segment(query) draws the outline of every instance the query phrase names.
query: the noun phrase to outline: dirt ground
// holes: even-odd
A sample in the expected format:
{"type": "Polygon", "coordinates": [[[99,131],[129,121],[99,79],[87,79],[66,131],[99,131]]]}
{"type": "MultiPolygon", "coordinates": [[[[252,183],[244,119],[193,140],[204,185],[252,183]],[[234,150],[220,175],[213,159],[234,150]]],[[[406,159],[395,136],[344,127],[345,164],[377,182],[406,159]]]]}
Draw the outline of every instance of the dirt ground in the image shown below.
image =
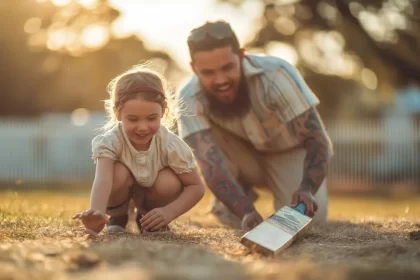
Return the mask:
{"type": "MultiPolygon", "coordinates": [[[[420,197],[410,197],[389,199],[333,196],[330,201],[330,222],[324,226],[311,228],[283,253],[276,257],[272,258],[253,253],[238,242],[244,231],[223,227],[215,218],[207,213],[211,199],[209,194],[192,210],[172,223],[172,234],[139,235],[133,222],[129,223],[129,232],[122,234],[104,234],[97,240],[88,239],[78,222],[71,219],[73,214],[89,206],[89,194],[77,192],[58,193],[2,191],[0,195],[0,279],[203,279],[344,279],[420,279],[420,240],[410,239],[409,233],[420,229],[420,197]]],[[[272,203],[268,195],[263,192],[256,206],[266,218],[272,213],[272,203]]]]}

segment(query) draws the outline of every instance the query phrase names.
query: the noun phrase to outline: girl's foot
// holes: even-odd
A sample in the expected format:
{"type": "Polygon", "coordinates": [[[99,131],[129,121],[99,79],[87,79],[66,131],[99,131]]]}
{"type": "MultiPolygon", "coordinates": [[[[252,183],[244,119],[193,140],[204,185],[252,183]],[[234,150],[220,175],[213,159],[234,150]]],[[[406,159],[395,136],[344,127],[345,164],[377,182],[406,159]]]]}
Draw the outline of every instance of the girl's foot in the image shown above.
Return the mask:
{"type": "Polygon", "coordinates": [[[109,222],[107,225],[107,231],[111,233],[124,232],[125,232],[125,228],[128,222],[128,215],[125,215],[121,216],[112,216],[109,218],[109,222]]]}

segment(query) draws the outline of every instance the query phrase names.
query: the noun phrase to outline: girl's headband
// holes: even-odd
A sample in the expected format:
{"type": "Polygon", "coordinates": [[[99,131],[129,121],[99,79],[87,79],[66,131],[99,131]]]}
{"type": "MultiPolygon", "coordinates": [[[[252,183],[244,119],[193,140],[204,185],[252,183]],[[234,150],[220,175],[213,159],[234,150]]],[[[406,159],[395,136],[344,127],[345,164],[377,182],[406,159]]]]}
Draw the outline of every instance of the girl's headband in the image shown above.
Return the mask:
{"type": "Polygon", "coordinates": [[[123,95],[137,93],[143,92],[147,92],[154,93],[159,95],[163,98],[165,98],[165,97],[164,93],[158,90],[148,86],[140,86],[138,87],[132,88],[123,92],[123,95]]]}

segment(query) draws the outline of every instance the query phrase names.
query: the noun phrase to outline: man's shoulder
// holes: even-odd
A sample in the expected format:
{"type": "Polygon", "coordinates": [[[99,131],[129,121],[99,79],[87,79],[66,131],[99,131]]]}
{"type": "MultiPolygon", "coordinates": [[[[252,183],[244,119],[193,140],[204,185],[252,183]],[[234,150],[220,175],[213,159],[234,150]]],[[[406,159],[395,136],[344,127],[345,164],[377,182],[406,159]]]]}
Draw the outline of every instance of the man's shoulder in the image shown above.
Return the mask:
{"type": "Polygon", "coordinates": [[[196,114],[200,112],[203,113],[206,111],[208,104],[201,92],[202,90],[198,79],[195,75],[189,79],[184,85],[180,86],[180,90],[178,91],[177,98],[177,105],[183,113],[187,113],[187,112],[196,114]]]}
{"type": "Polygon", "coordinates": [[[264,72],[271,72],[276,71],[280,68],[287,69],[295,69],[295,68],[291,63],[284,59],[276,56],[266,54],[262,54],[247,53],[246,58],[253,67],[256,68],[260,69],[264,72]]]}
{"type": "Polygon", "coordinates": [[[181,99],[190,99],[188,100],[194,99],[197,97],[201,89],[199,82],[199,81],[196,75],[194,75],[184,84],[180,85],[180,89],[178,93],[178,98],[181,99]]]}

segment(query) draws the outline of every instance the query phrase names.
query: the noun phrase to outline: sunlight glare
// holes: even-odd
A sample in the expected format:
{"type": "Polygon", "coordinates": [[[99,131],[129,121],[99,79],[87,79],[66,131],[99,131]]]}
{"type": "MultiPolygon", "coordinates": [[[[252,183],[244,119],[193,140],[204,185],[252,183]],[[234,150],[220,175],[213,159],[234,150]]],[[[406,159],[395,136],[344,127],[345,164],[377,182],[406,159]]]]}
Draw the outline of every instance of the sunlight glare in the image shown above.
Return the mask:
{"type": "Polygon", "coordinates": [[[364,68],[361,73],[361,79],[363,83],[367,88],[371,90],[375,90],[377,88],[377,84],[378,82],[376,74],[371,70],[367,68],[364,68]]]}
{"type": "Polygon", "coordinates": [[[362,6],[360,3],[356,2],[350,2],[349,5],[350,12],[354,17],[358,17],[360,12],[364,10],[363,4],[362,6]]]}
{"type": "Polygon", "coordinates": [[[69,4],[73,1],[71,0],[51,0],[52,4],[54,4],[54,5],[59,7],[68,5],[69,4]]]}
{"type": "Polygon", "coordinates": [[[343,49],[344,45],[344,39],[340,33],[336,32],[318,32],[314,35],[314,39],[319,48],[325,52],[332,53],[341,53],[343,49]]]}
{"type": "Polygon", "coordinates": [[[300,1],[298,0],[277,0],[273,2],[277,5],[287,5],[294,4],[300,1]]]}
{"type": "Polygon", "coordinates": [[[87,27],[82,31],[81,38],[82,43],[87,47],[92,49],[99,48],[105,45],[106,45],[110,38],[108,30],[108,28],[102,25],[96,24],[87,27]]]}
{"type": "Polygon", "coordinates": [[[291,45],[279,42],[269,42],[266,46],[266,50],[267,54],[281,58],[293,65],[296,65],[298,61],[298,56],[296,51],[291,45]]]}
{"type": "Polygon", "coordinates": [[[290,35],[294,34],[297,28],[295,22],[291,19],[287,17],[278,17],[274,24],[275,29],[279,32],[285,35],[290,35]]]}
{"type": "Polygon", "coordinates": [[[359,68],[357,61],[355,61],[353,56],[345,53],[343,55],[343,76],[350,78],[353,78],[357,72],[359,68]]]}
{"type": "Polygon", "coordinates": [[[318,65],[320,60],[320,54],[319,52],[314,45],[314,43],[312,39],[309,38],[305,38],[300,41],[298,46],[299,48],[299,53],[304,61],[314,66],[318,65]]]}
{"type": "Polygon", "coordinates": [[[78,126],[84,126],[88,122],[90,113],[89,112],[87,109],[83,108],[77,108],[79,109],[75,109],[71,114],[71,120],[73,125],[78,126]]]}
{"type": "Polygon", "coordinates": [[[329,57],[331,70],[330,74],[333,74],[341,76],[344,78],[353,78],[355,73],[356,73],[357,66],[350,55],[344,53],[340,53],[333,56],[329,57]]]}
{"type": "Polygon", "coordinates": [[[97,0],[78,0],[78,3],[83,7],[87,9],[91,9],[96,7],[98,3],[97,4],[97,0]]]}
{"type": "Polygon", "coordinates": [[[32,34],[37,32],[40,30],[42,22],[41,18],[35,17],[34,17],[27,20],[24,25],[24,31],[29,34],[32,34]]]}
{"type": "Polygon", "coordinates": [[[321,17],[330,21],[334,21],[337,17],[338,13],[336,8],[328,3],[322,2],[320,2],[317,6],[317,10],[321,17]]]}
{"type": "Polygon", "coordinates": [[[369,31],[369,34],[373,36],[375,39],[380,41],[384,40],[386,31],[385,26],[386,25],[382,24],[378,16],[371,13],[372,12],[365,11],[361,11],[359,14],[359,19],[365,29],[369,31]]]}
{"type": "Polygon", "coordinates": [[[276,5],[275,10],[279,15],[290,17],[290,16],[294,16],[296,13],[296,6],[292,5],[288,5],[280,4],[281,5],[276,5]]]}
{"type": "Polygon", "coordinates": [[[46,31],[41,31],[30,35],[28,39],[28,45],[31,51],[34,51],[43,50],[47,41],[47,38],[48,36],[46,31]]]}
{"type": "Polygon", "coordinates": [[[73,31],[68,31],[68,32],[65,44],[67,50],[71,53],[77,51],[81,49],[82,45],[79,39],[78,40],[78,36],[77,32],[73,31]]]}
{"type": "Polygon", "coordinates": [[[208,20],[223,19],[229,21],[237,34],[239,41],[243,44],[252,39],[260,26],[259,17],[264,8],[264,4],[259,1],[243,1],[238,9],[225,5],[216,4],[215,0],[209,1],[184,0],[179,2],[173,1],[157,0],[153,1],[141,0],[136,1],[126,0],[109,0],[110,6],[120,11],[121,15],[113,24],[111,28],[112,35],[118,38],[134,35],[143,41],[146,48],[165,51],[178,63],[183,70],[190,72],[191,70],[189,64],[190,60],[186,40],[190,30],[202,24],[208,20]],[[141,10],[141,16],[138,14],[141,10]]]}
{"type": "Polygon", "coordinates": [[[121,39],[129,37],[132,33],[130,29],[130,24],[126,17],[120,17],[115,20],[114,21],[111,26],[110,31],[113,38],[121,39]]]}
{"type": "Polygon", "coordinates": [[[405,29],[407,28],[406,19],[404,15],[393,11],[388,11],[383,14],[384,18],[392,25],[393,29],[405,29]]]}
{"type": "Polygon", "coordinates": [[[411,2],[413,1],[403,0],[394,0],[394,3],[398,8],[401,12],[405,9],[407,9],[411,7],[412,7],[413,4],[411,2]]]}
{"type": "Polygon", "coordinates": [[[360,75],[358,71],[359,67],[356,60],[351,55],[347,54],[343,51],[344,43],[344,38],[336,32],[318,32],[313,35],[313,39],[309,38],[302,39],[299,45],[299,53],[304,61],[317,71],[326,75],[337,75],[346,78],[355,78],[355,74],[360,75]]]}
{"type": "Polygon", "coordinates": [[[51,50],[57,50],[63,47],[65,44],[67,36],[67,32],[65,28],[64,28],[48,32],[47,48],[51,50]]]}

